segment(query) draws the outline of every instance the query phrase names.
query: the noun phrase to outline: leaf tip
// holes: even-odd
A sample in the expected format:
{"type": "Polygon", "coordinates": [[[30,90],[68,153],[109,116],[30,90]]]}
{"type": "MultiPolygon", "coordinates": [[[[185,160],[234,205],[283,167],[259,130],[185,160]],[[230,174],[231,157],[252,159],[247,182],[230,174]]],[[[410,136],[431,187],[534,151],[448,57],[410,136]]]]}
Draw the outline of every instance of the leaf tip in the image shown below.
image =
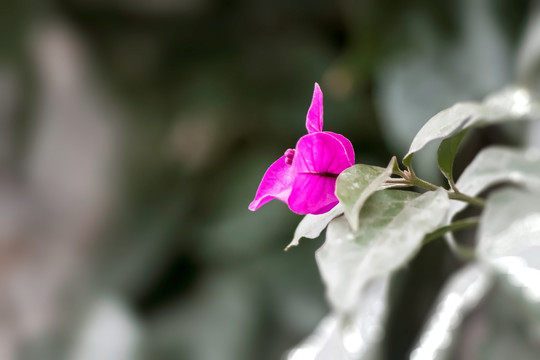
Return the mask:
{"type": "Polygon", "coordinates": [[[291,247],[294,247],[299,245],[299,241],[301,238],[302,237],[295,236],[291,242],[284,248],[284,251],[288,251],[291,247]]]}
{"type": "Polygon", "coordinates": [[[404,157],[402,160],[402,164],[408,169],[410,169],[412,164],[412,159],[414,155],[414,152],[408,152],[404,157]]]}
{"type": "Polygon", "coordinates": [[[396,156],[393,156],[390,161],[387,167],[387,169],[390,169],[393,174],[399,174],[401,171],[398,161],[396,156]]]}
{"type": "Polygon", "coordinates": [[[288,252],[291,247],[295,247],[299,244],[298,243],[292,244],[294,243],[291,243],[287,245],[284,249],[285,252],[288,252]]]}
{"type": "Polygon", "coordinates": [[[348,216],[347,219],[351,228],[354,232],[358,231],[359,225],[359,221],[358,217],[359,209],[358,212],[355,213],[358,214],[354,217],[348,216]]]}

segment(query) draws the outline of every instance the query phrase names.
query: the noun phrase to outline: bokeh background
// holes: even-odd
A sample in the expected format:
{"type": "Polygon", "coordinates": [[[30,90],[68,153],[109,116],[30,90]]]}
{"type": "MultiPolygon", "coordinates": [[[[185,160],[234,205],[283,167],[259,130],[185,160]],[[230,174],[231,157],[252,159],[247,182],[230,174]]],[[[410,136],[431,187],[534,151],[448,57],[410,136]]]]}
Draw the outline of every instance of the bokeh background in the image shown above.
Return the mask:
{"type": "MultiPolygon", "coordinates": [[[[104,360],[157,359],[219,360],[279,359],[311,332],[329,310],[313,256],[323,239],[301,241],[301,246],[284,252],[301,217],[290,212],[284,204],[273,202],[253,213],[247,209],[266,167],[305,134],[305,116],[316,80],[325,94],[325,129],[343,134],[353,142],[357,162],[385,166],[392,155],[402,156],[416,132],[432,114],[460,100],[477,100],[515,80],[514,69],[532,4],[528,1],[328,0],[154,0],[20,0],[1,3],[0,99],[0,359],[43,359],[104,360]]],[[[461,265],[441,242],[433,242],[405,269],[396,274],[392,286],[392,304],[385,339],[385,358],[405,359],[445,278],[461,265]]],[[[470,158],[480,146],[493,142],[518,143],[523,133],[493,128],[466,144],[470,158]]],[[[433,181],[439,181],[431,149],[417,159],[418,172],[433,181]]]]}

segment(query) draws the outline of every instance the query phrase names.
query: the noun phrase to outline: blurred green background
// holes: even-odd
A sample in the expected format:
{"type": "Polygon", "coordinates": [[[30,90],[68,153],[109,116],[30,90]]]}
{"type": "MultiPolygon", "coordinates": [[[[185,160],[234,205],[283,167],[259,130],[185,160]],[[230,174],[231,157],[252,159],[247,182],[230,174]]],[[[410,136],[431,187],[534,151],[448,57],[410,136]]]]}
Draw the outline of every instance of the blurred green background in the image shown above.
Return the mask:
{"type": "MultiPolygon", "coordinates": [[[[291,213],[283,203],[273,202],[253,213],[247,209],[266,167],[302,136],[314,82],[319,82],[325,95],[325,129],[346,135],[355,146],[356,162],[385,166],[392,155],[402,156],[416,132],[432,114],[460,100],[476,100],[514,80],[515,57],[531,5],[527,1],[323,0],[228,1],[206,0],[81,0],[35,1],[4,1],[0,71],[2,128],[0,158],[3,192],[25,204],[20,227],[4,236],[9,245],[3,265],[10,270],[0,281],[10,301],[34,298],[39,305],[1,308],[14,318],[6,327],[5,352],[20,359],[180,359],[209,360],[278,359],[306,336],[329,310],[313,255],[323,240],[303,240],[300,247],[284,252],[301,217],[291,213]],[[26,265],[32,268],[26,282],[8,279],[26,265]],[[116,344],[118,353],[97,354],[108,340],[116,344]],[[4,284],[14,281],[36,292],[19,292],[4,284]],[[26,320],[49,314],[37,325],[26,320]],[[69,265],[48,271],[69,258],[69,265]],[[50,304],[42,299],[43,293],[52,294],[50,304]],[[32,267],[43,258],[43,267],[32,267]]],[[[440,241],[426,247],[411,265],[396,275],[385,347],[388,360],[405,358],[444,279],[460,265],[440,241]]],[[[417,160],[420,173],[437,182],[435,161],[428,156],[417,160]]],[[[478,141],[511,140],[513,136],[493,131],[478,141]]]]}

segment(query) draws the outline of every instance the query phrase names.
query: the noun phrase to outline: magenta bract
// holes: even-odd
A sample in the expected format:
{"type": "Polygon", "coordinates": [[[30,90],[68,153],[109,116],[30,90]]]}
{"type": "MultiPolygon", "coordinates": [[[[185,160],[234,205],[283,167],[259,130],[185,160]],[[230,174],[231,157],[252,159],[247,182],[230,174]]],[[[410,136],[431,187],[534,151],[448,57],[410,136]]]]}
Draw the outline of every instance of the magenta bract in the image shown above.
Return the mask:
{"type": "Polygon", "coordinates": [[[311,105],[307,113],[306,124],[308,134],[300,138],[296,145],[295,149],[288,149],[285,154],[272,164],[265,173],[257,191],[255,198],[248,207],[253,211],[275,198],[286,203],[293,212],[300,214],[320,214],[331,210],[338,202],[335,192],[336,180],[340,173],[354,164],[354,152],[351,142],[344,136],[330,132],[322,131],[323,123],[323,94],[316,82],[311,105]]]}

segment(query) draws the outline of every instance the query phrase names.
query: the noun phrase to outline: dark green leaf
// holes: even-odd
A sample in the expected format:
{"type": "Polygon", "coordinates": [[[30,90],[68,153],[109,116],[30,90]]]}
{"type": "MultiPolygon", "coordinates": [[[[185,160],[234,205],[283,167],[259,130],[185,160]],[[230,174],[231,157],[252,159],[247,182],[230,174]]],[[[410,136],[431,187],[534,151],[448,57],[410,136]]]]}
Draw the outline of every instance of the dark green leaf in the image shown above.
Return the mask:
{"type": "Polygon", "coordinates": [[[464,130],[450,137],[443,140],[438,148],[437,157],[438,166],[443,174],[452,186],[454,185],[453,174],[453,166],[455,157],[460,144],[467,132],[467,130],[464,130]]]}

